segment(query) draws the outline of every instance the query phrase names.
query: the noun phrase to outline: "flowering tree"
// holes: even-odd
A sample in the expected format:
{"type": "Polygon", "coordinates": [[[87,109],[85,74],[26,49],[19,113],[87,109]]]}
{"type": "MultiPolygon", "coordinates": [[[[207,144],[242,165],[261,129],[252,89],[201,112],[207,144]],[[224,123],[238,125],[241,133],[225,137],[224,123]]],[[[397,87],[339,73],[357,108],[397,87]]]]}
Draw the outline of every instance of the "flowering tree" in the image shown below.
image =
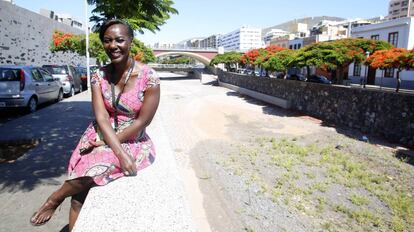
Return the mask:
{"type": "Polygon", "coordinates": [[[403,48],[391,48],[393,49],[381,50],[377,51],[368,58],[365,63],[376,69],[380,69],[395,68],[397,69],[397,81],[396,92],[399,92],[401,82],[400,77],[400,72],[403,70],[408,70],[414,68],[414,50],[409,51],[403,48]]]}
{"type": "Polygon", "coordinates": [[[52,41],[50,45],[50,50],[53,52],[64,51],[62,52],[69,51],[78,52],[82,50],[82,47],[81,38],[79,35],[75,35],[70,33],[66,33],[59,31],[54,31],[53,35],[52,36],[52,41]]]}
{"type": "Polygon", "coordinates": [[[272,55],[281,51],[286,50],[285,48],[278,46],[274,45],[270,45],[263,49],[263,48],[258,49],[259,54],[256,58],[254,62],[254,65],[260,67],[261,71],[264,68],[266,72],[266,76],[268,76],[268,71],[271,71],[265,67],[268,67],[264,65],[272,55]]]}
{"type": "MultiPolygon", "coordinates": [[[[50,45],[50,49],[52,52],[56,52],[60,51],[65,52],[73,52],[82,55],[86,55],[85,36],[83,35],[75,35],[58,31],[55,31],[52,37],[52,41],[50,45]]],[[[142,42],[134,38],[132,43],[131,50],[131,55],[141,62],[146,63],[155,61],[155,57],[151,49],[146,47],[142,42]]],[[[104,50],[101,42],[97,33],[91,33],[90,36],[89,50],[91,57],[95,57],[98,61],[103,62],[108,60],[108,56],[106,54],[104,50]]]]}
{"type": "Polygon", "coordinates": [[[348,69],[349,65],[353,62],[360,62],[365,60],[365,53],[368,52],[372,53],[378,50],[392,48],[392,45],[384,41],[348,38],[350,39],[346,39],[323,42],[312,44],[303,48],[295,55],[294,66],[301,67],[307,67],[308,73],[309,76],[309,67],[312,66],[328,70],[332,70],[338,71],[338,78],[337,82],[341,85],[344,78],[344,71],[348,69]]]}
{"type": "MultiPolygon", "coordinates": [[[[256,59],[260,56],[260,52],[262,52],[258,49],[252,49],[248,51],[241,56],[241,61],[242,63],[252,67],[253,71],[255,69],[256,65],[256,59]]],[[[255,75],[255,72],[253,72],[253,75],[255,75]]]]}
{"type": "Polygon", "coordinates": [[[272,71],[284,72],[282,73],[286,74],[286,70],[290,67],[292,61],[293,61],[295,54],[295,50],[285,49],[272,54],[267,61],[263,63],[263,67],[267,70],[272,71]]]}
{"type": "Polygon", "coordinates": [[[231,52],[227,52],[223,54],[219,54],[212,59],[210,63],[210,65],[216,65],[222,63],[223,65],[224,63],[227,70],[230,70],[232,64],[233,65],[238,65],[241,61],[241,54],[238,52],[233,51],[231,52]]]}

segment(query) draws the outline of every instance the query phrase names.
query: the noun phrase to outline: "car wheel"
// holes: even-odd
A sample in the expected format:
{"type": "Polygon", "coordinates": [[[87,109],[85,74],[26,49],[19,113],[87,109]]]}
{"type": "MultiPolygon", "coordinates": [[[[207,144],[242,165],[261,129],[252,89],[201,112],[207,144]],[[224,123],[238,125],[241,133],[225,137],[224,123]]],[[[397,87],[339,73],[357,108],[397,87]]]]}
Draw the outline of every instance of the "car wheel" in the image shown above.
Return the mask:
{"type": "Polygon", "coordinates": [[[58,102],[62,101],[63,97],[63,91],[64,90],[60,89],[58,95],[58,96],[56,100],[56,102],[58,102]]]}
{"type": "Polygon", "coordinates": [[[31,99],[29,100],[27,108],[28,108],[28,112],[31,113],[35,112],[37,109],[37,101],[35,97],[31,97],[33,98],[29,98],[31,99]]]}
{"type": "Polygon", "coordinates": [[[83,85],[81,84],[79,87],[79,91],[80,93],[84,91],[83,89],[83,85]]]}
{"type": "Polygon", "coordinates": [[[69,97],[71,97],[75,95],[75,90],[73,86],[72,86],[70,90],[69,97]]]}

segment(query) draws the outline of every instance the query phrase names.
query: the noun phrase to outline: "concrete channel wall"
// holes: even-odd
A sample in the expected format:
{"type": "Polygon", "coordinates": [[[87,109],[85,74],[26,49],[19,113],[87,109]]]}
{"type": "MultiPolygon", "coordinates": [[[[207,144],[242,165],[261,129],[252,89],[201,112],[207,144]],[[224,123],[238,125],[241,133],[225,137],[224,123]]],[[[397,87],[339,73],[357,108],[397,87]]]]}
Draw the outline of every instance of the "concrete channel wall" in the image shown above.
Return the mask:
{"type": "Polygon", "coordinates": [[[414,147],[414,95],[401,93],[387,92],[342,86],[335,86],[304,82],[262,77],[256,77],[227,72],[219,71],[219,81],[236,86],[288,101],[290,108],[321,119],[328,122],[347,127],[357,129],[365,133],[371,134],[386,138],[391,141],[414,147]]]}
{"type": "MultiPolygon", "coordinates": [[[[64,53],[60,52],[54,53],[50,53],[49,46],[52,39],[52,35],[55,30],[77,34],[83,33],[83,31],[60,22],[55,21],[51,19],[31,11],[25,9],[5,1],[0,1],[0,33],[1,37],[0,44],[0,65],[9,64],[21,64],[39,66],[46,64],[68,64],[86,66],[86,58],[73,53],[64,53]]],[[[94,59],[91,64],[95,62],[94,59]]]]}

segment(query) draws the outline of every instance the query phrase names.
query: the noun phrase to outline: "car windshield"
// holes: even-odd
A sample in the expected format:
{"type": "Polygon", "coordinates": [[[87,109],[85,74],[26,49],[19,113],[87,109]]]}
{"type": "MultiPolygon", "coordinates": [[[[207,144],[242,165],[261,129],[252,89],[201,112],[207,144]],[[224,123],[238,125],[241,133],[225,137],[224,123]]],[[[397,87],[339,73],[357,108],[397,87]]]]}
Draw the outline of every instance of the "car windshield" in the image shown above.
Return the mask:
{"type": "Polygon", "coordinates": [[[19,75],[19,69],[5,68],[0,68],[0,81],[18,81],[20,80],[19,75]]]}
{"type": "Polygon", "coordinates": [[[48,70],[51,74],[67,74],[68,72],[66,68],[67,67],[61,66],[44,66],[44,68],[48,70]]]}

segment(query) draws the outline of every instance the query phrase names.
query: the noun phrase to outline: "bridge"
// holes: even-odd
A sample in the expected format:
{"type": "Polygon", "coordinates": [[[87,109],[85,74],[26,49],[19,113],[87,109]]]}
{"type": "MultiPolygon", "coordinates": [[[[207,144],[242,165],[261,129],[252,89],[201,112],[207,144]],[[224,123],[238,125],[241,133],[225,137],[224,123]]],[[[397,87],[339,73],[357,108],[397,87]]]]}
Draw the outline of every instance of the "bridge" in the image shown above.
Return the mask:
{"type": "Polygon", "coordinates": [[[207,66],[210,64],[211,59],[213,59],[218,53],[219,55],[218,49],[206,48],[208,49],[187,48],[189,49],[181,48],[171,48],[167,49],[159,48],[153,48],[153,52],[156,57],[168,56],[175,55],[180,55],[194,58],[202,63],[207,66]]]}

